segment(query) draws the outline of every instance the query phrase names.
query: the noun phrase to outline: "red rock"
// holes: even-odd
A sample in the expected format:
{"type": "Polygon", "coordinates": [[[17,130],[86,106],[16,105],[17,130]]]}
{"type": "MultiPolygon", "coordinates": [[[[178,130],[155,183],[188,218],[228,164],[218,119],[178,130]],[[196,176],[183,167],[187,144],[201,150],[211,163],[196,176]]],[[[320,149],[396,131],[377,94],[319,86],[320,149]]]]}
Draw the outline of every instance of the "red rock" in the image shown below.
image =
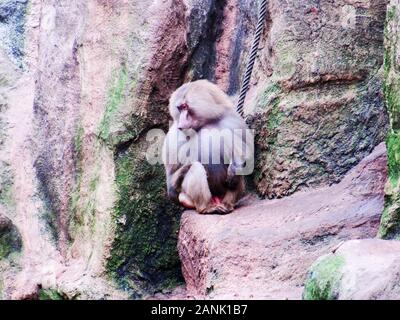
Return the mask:
{"type": "Polygon", "coordinates": [[[239,208],[229,215],[201,215],[189,210],[182,215],[178,247],[187,288],[188,294],[208,298],[300,299],[307,270],[316,258],[331,251],[344,241],[351,239],[370,238],[376,235],[383,206],[383,190],[386,177],[386,156],[384,143],[374,149],[373,153],[364,159],[338,184],[317,190],[308,190],[283,199],[261,201],[257,201],[250,205],[239,208]]]}
{"type": "Polygon", "coordinates": [[[364,239],[347,241],[334,252],[319,258],[313,265],[309,274],[304,297],[306,299],[326,299],[357,300],[394,299],[398,300],[400,297],[400,287],[397,285],[400,280],[400,242],[394,240],[364,239]],[[318,271],[330,264],[329,272],[324,274],[318,271]],[[331,262],[336,260],[336,264],[331,262]],[[323,296],[319,295],[323,292],[323,296]]]}

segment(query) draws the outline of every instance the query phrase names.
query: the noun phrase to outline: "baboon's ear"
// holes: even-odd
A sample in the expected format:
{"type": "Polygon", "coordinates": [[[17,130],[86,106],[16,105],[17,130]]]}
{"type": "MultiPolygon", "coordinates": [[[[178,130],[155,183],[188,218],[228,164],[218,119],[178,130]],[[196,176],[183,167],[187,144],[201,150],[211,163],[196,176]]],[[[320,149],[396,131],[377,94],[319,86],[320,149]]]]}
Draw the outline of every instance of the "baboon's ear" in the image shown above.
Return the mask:
{"type": "Polygon", "coordinates": [[[172,94],[169,100],[169,106],[168,106],[171,117],[176,121],[179,117],[179,111],[177,107],[183,103],[186,98],[186,95],[189,89],[190,85],[190,83],[185,83],[187,84],[184,84],[180,87],[174,92],[172,94]]]}

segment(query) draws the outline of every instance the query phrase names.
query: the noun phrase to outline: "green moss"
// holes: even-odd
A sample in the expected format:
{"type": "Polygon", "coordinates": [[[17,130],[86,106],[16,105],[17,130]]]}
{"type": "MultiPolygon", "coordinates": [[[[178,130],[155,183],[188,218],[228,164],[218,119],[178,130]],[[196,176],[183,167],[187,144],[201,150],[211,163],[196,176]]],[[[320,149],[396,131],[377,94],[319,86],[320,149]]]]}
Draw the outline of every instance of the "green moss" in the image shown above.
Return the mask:
{"type": "Polygon", "coordinates": [[[82,226],[86,224],[90,227],[91,231],[94,232],[96,221],[95,217],[96,211],[96,192],[98,184],[100,178],[98,168],[94,172],[93,177],[89,182],[89,192],[81,202],[80,196],[81,190],[80,190],[82,182],[80,177],[79,179],[77,189],[73,194],[71,198],[71,208],[73,213],[72,218],[70,225],[70,232],[73,236],[77,230],[82,226]]]}
{"type": "Polygon", "coordinates": [[[0,260],[7,257],[13,250],[9,243],[9,241],[8,236],[0,235],[0,260]]]}
{"type": "Polygon", "coordinates": [[[73,236],[76,230],[82,223],[81,219],[80,219],[78,214],[80,198],[81,194],[82,176],[82,149],[84,134],[84,129],[82,125],[78,125],[75,135],[74,140],[74,148],[75,170],[75,176],[74,187],[70,197],[69,207],[70,207],[71,217],[69,225],[69,233],[73,236]]]}
{"type": "Polygon", "coordinates": [[[303,300],[332,300],[337,298],[338,292],[338,288],[341,278],[341,271],[343,267],[345,262],[344,257],[337,255],[329,255],[321,260],[317,261],[317,263],[311,267],[311,271],[310,271],[306,280],[305,287],[303,293],[303,300]]]}
{"type": "Polygon", "coordinates": [[[98,184],[100,178],[98,174],[97,173],[91,181],[90,180],[89,186],[89,190],[92,192],[96,191],[98,184]]]}
{"type": "Polygon", "coordinates": [[[165,199],[164,168],[160,165],[151,165],[146,161],[142,145],[132,145],[128,150],[118,154],[116,161],[116,180],[118,188],[118,200],[114,217],[117,222],[116,236],[107,266],[108,270],[121,286],[127,289],[134,289],[140,288],[145,291],[151,289],[148,284],[155,290],[162,288],[173,286],[181,281],[180,266],[177,250],[177,233],[179,225],[180,210],[165,199]]]}
{"type": "Polygon", "coordinates": [[[82,154],[81,156],[82,151],[82,147],[84,134],[84,128],[80,125],[76,131],[74,142],[74,154],[75,152],[74,158],[76,162],[75,166],[76,170],[75,181],[75,187],[71,195],[70,204],[71,212],[76,213],[77,207],[80,197],[80,190],[82,178],[82,154]]]}
{"type": "Polygon", "coordinates": [[[294,73],[296,70],[296,54],[291,47],[287,45],[287,42],[283,41],[282,41],[277,45],[278,51],[277,49],[277,54],[276,56],[278,57],[276,69],[277,71],[276,75],[283,77],[291,77],[294,73]]]}
{"type": "MultiPolygon", "coordinates": [[[[276,140],[277,136],[277,132],[276,131],[280,126],[284,117],[284,113],[280,110],[280,100],[281,88],[278,83],[273,83],[267,86],[260,96],[257,102],[256,108],[259,109],[264,110],[265,114],[263,118],[267,118],[265,122],[264,119],[260,125],[264,128],[261,129],[268,129],[268,137],[266,142],[269,144],[273,144],[276,140]]],[[[256,133],[260,131],[256,131],[256,133]]]]}
{"type": "Polygon", "coordinates": [[[0,203],[5,206],[9,208],[11,208],[15,206],[15,203],[13,193],[13,187],[12,182],[8,183],[7,183],[1,186],[0,195],[0,203]]]}
{"type": "Polygon", "coordinates": [[[389,193],[385,195],[385,204],[381,219],[380,224],[378,235],[379,238],[388,239],[398,239],[400,235],[400,193],[397,187],[396,189],[389,191],[389,193]]]}
{"type": "Polygon", "coordinates": [[[125,89],[127,88],[128,78],[128,74],[126,68],[122,67],[116,80],[114,84],[109,91],[108,96],[108,100],[104,116],[100,124],[99,131],[99,137],[105,141],[108,141],[110,137],[110,126],[114,115],[121,103],[123,102],[125,89]]]}
{"type": "Polygon", "coordinates": [[[397,239],[400,235],[400,85],[399,76],[396,65],[398,35],[392,27],[397,23],[397,8],[393,6],[388,8],[385,29],[385,43],[386,41],[384,60],[384,73],[385,77],[384,86],[384,92],[387,109],[389,113],[390,127],[386,140],[388,160],[388,178],[389,182],[386,187],[385,202],[384,209],[382,215],[378,237],[386,239],[397,239]]]}
{"type": "Polygon", "coordinates": [[[386,19],[389,21],[393,20],[396,16],[397,11],[395,6],[391,6],[391,7],[387,9],[387,14],[386,19]]]}
{"type": "Polygon", "coordinates": [[[20,235],[15,227],[11,223],[9,224],[4,222],[0,226],[0,260],[3,259],[8,258],[12,253],[21,251],[22,247],[22,241],[20,235]]]}
{"type": "MultiPolygon", "coordinates": [[[[383,62],[384,67],[384,71],[386,75],[388,74],[391,68],[392,63],[391,59],[391,55],[389,50],[385,50],[384,55],[384,64],[383,62]]],[[[387,89],[384,83],[384,93],[387,89]]]]}
{"type": "Polygon", "coordinates": [[[283,113],[279,108],[280,99],[279,98],[275,98],[273,101],[271,112],[269,114],[267,122],[267,128],[271,130],[278,129],[282,121],[284,115],[283,113]]]}
{"type": "MultiPolygon", "coordinates": [[[[96,192],[100,178],[99,170],[101,166],[97,163],[91,175],[88,186],[88,192],[85,197],[81,200],[83,171],[82,164],[82,147],[84,135],[84,130],[82,126],[78,126],[74,140],[76,165],[75,166],[75,186],[70,198],[70,202],[71,220],[69,226],[69,231],[72,236],[76,233],[77,229],[87,223],[88,223],[93,231],[95,226],[96,192]]],[[[94,152],[99,153],[100,146],[98,144],[94,152]]]]}
{"type": "Polygon", "coordinates": [[[387,148],[388,157],[388,161],[389,177],[391,185],[394,189],[398,185],[400,174],[400,132],[389,132],[386,142],[387,148]]]}
{"type": "Polygon", "coordinates": [[[255,144],[256,148],[255,153],[256,157],[255,161],[256,165],[254,172],[248,182],[249,187],[255,190],[257,185],[262,181],[267,181],[271,178],[268,173],[265,172],[264,168],[266,163],[271,164],[275,161],[278,151],[278,143],[279,135],[283,121],[285,120],[285,115],[281,108],[282,89],[278,83],[273,82],[266,86],[262,93],[260,94],[256,104],[256,109],[258,112],[248,118],[248,123],[251,128],[255,130],[255,144]]]}
{"type": "Polygon", "coordinates": [[[82,146],[84,134],[84,129],[82,125],[79,125],[74,138],[74,142],[75,154],[77,157],[78,158],[80,158],[81,150],[82,150],[82,146]]]}
{"type": "Polygon", "coordinates": [[[259,96],[258,101],[257,99],[256,107],[257,109],[261,109],[263,110],[267,108],[272,104],[278,104],[274,101],[279,100],[279,95],[282,91],[280,85],[277,83],[273,83],[269,85],[268,85],[259,96]]]}
{"type": "Polygon", "coordinates": [[[396,82],[385,82],[384,88],[384,92],[386,101],[386,103],[389,113],[390,122],[392,130],[400,130],[400,85],[396,82]]]}
{"type": "Polygon", "coordinates": [[[66,297],[55,289],[40,289],[38,295],[38,299],[41,300],[66,300],[66,297]]]}
{"type": "Polygon", "coordinates": [[[70,293],[68,294],[59,289],[55,288],[40,288],[38,292],[38,300],[78,300],[81,295],[80,291],[76,291],[72,294],[70,293]]]}
{"type": "Polygon", "coordinates": [[[10,210],[10,209],[14,208],[15,204],[15,202],[13,194],[13,177],[9,164],[3,161],[0,161],[0,203],[4,206],[10,210]]]}

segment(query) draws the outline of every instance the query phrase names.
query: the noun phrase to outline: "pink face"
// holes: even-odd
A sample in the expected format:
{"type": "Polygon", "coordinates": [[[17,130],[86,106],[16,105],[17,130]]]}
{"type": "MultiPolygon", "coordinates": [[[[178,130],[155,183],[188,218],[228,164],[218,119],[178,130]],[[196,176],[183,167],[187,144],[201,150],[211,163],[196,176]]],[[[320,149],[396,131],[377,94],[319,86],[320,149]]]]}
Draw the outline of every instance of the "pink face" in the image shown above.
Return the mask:
{"type": "Polygon", "coordinates": [[[179,130],[192,129],[196,129],[198,125],[193,113],[190,109],[188,104],[186,103],[182,103],[182,104],[177,107],[177,108],[179,112],[178,124],[178,128],[179,130]]]}

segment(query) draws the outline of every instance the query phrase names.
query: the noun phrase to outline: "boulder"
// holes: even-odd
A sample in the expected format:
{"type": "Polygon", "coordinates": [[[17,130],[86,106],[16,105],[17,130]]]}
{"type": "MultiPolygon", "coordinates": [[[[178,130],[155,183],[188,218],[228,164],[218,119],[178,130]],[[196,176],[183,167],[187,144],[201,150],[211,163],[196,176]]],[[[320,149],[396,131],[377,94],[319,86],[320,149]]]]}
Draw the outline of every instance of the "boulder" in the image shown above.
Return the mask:
{"type": "Polygon", "coordinates": [[[316,258],[331,251],[345,240],[375,237],[377,232],[383,204],[383,189],[386,178],[386,154],[384,144],[380,144],[371,154],[360,162],[339,184],[316,190],[308,190],[283,199],[258,201],[238,209],[228,215],[201,215],[193,211],[187,211],[182,215],[178,246],[179,253],[182,263],[182,269],[189,295],[215,299],[228,298],[261,299],[300,299],[307,270],[316,258]]]}
{"type": "Polygon", "coordinates": [[[303,299],[341,299],[345,300],[352,299],[358,300],[385,299],[400,299],[400,242],[391,240],[369,239],[355,240],[348,241],[343,244],[335,251],[319,258],[312,266],[308,274],[303,295],[303,299]]]}

